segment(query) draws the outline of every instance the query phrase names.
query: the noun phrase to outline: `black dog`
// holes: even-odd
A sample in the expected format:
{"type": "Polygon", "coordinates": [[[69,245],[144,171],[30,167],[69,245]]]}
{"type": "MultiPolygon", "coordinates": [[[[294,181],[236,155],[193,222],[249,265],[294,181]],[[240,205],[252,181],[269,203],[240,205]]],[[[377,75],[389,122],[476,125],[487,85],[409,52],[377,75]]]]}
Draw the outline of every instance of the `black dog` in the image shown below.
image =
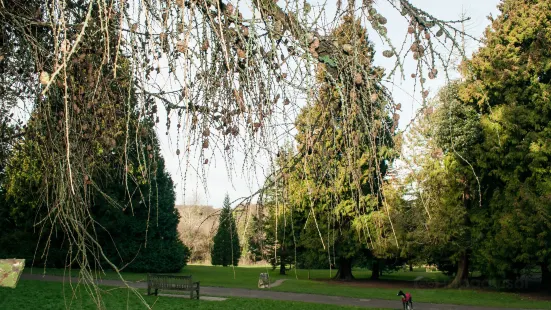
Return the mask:
{"type": "Polygon", "coordinates": [[[412,297],[410,293],[405,293],[405,294],[400,290],[397,295],[398,296],[402,296],[403,309],[406,310],[413,310],[413,306],[412,297]]]}

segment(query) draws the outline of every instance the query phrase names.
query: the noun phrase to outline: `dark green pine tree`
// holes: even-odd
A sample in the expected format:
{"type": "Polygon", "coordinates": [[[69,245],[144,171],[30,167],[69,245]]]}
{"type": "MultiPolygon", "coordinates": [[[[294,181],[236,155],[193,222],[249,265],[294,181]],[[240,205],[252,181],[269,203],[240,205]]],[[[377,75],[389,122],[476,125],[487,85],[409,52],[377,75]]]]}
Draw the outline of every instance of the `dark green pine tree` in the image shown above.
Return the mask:
{"type": "MultiPolygon", "coordinates": [[[[135,184],[128,184],[129,189],[127,193],[124,182],[122,174],[105,182],[108,189],[103,192],[121,205],[122,209],[115,209],[111,207],[104,197],[98,195],[92,208],[92,213],[99,224],[96,230],[98,237],[102,241],[103,249],[113,263],[119,266],[126,266],[125,270],[136,272],[178,272],[185,266],[190,254],[189,249],[181,242],[177,228],[179,221],[179,214],[175,206],[175,194],[173,182],[170,175],[166,169],[164,160],[160,154],[158,142],[152,134],[150,144],[157,160],[151,165],[155,165],[151,172],[150,181],[139,186],[135,184]],[[133,193],[129,199],[128,192],[133,193]]],[[[116,164],[111,171],[118,171],[116,164]]]]}
{"type": "Polygon", "coordinates": [[[211,252],[211,261],[212,265],[221,265],[225,267],[231,264],[237,267],[241,254],[240,245],[235,220],[232,215],[230,203],[228,195],[225,195],[224,204],[220,214],[219,226],[216,234],[213,239],[213,248],[211,252]]]}
{"type": "Polygon", "coordinates": [[[483,138],[476,153],[473,166],[480,166],[481,171],[478,175],[482,192],[481,207],[472,208],[471,221],[477,226],[473,236],[478,236],[473,252],[485,266],[478,267],[486,276],[516,281],[525,271],[537,266],[541,269],[543,287],[551,288],[551,163],[551,114],[550,110],[551,76],[551,28],[548,23],[551,18],[551,2],[547,0],[503,0],[498,7],[502,14],[492,19],[492,23],[485,33],[484,44],[463,67],[467,77],[464,87],[460,92],[460,98],[480,116],[483,138]]]}
{"type": "MultiPolygon", "coordinates": [[[[13,149],[3,141],[5,136],[14,137],[14,131],[0,124],[0,201],[0,257],[26,258],[28,265],[62,268],[70,264],[75,267],[84,266],[74,257],[95,257],[94,262],[110,269],[111,265],[99,253],[99,245],[106,258],[120,270],[139,272],[178,272],[185,266],[189,255],[189,249],[180,241],[178,232],[179,214],[175,207],[174,185],[160,152],[160,146],[156,135],[154,118],[156,109],[155,101],[150,98],[141,103],[134,93],[130,59],[116,56],[117,41],[110,42],[113,47],[107,55],[104,48],[92,44],[98,40],[91,30],[83,39],[83,46],[87,46],[88,54],[81,60],[90,66],[89,74],[83,74],[81,63],[73,62],[67,66],[71,103],[83,107],[82,111],[68,114],[71,146],[75,151],[71,152],[72,174],[77,194],[66,196],[60,170],[54,168],[66,155],[65,139],[60,120],[55,131],[50,128],[64,109],[65,90],[55,85],[50,89],[46,101],[36,100],[24,137],[13,149]],[[74,217],[92,238],[76,240],[74,228],[67,228],[67,215],[74,217]],[[117,58],[117,76],[108,73],[101,63],[109,58],[112,66],[117,58]],[[91,79],[101,81],[93,96],[84,91],[90,83],[91,79]],[[89,217],[72,215],[77,205],[86,207],[89,217]],[[68,206],[62,213],[55,203],[68,206]],[[74,197],[75,204],[67,203],[67,197],[74,197]],[[77,253],[76,248],[84,249],[84,253],[77,253]]],[[[99,23],[90,23],[88,27],[98,27],[99,23]]]]}
{"type": "Polygon", "coordinates": [[[264,249],[265,235],[263,227],[263,217],[259,216],[253,215],[249,227],[247,234],[247,249],[244,251],[248,257],[251,262],[255,263],[261,261],[266,255],[264,249]]]}

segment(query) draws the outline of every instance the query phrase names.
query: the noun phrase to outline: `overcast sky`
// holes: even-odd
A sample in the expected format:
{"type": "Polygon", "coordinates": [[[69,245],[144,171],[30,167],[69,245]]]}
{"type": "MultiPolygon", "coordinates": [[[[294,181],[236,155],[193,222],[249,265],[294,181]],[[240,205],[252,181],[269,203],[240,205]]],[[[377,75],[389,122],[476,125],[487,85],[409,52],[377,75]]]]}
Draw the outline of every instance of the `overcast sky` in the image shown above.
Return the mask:
{"type": "MultiPolygon", "coordinates": [[[[176,185],[177,204],[200,204],[211,205],[217,208],[221,207],[225,193],[229,194],[231,200],[250,195],[258,189],[264,181],[267,171],[268,161],[265,157],[257,159],[258,165],[254,174],[242,175],[239,167],[232,177],[232,182],[230,182],[223,159],[212,160],[204,183],[195,172],[189,170],[184,180],[180,167],[179,160],[175,153],[174,141],[178,140],[173,132],[166,137],[164,128],[158,128],[163,155],[166,160],[166,165],[176,185]],[[207,189],[202,185],[207,183],[207,189]]],[[[491,14],[496,17],[498,13],[497,6],[499,0],[411,0],[413,4],[429,12],[433,15],[443,20],[458,20],[463,12],[472,19],[464,25],[467,33],[478,38],[482,36],[485,29],[489,24],[487,16],[491,14]]],[[[393,84],[387,85],[392,92],[396,102],[402,103],[402,110],[399,127],[403,129],[410,121],[420,106],[421,97],[419,90],[414,91],[413,79],[400,80],[396,78],[393,84]]],[[[389,21],[387,25],[389,37],[395,42],[401,42],[408,25],[399,19],[400,15],[387,14],[389,21]],[[392,16],[396,16],[396,21],[392,16]]],[[[377,52],[375,63],[387,67],[393,65],[380,54],[385,48],[379,39],[372,36],[377,52]]],[[[438,78],[427,84],[433,96],[437,89],[445,84],[444,74],[440,74],[438,78]]],[[[478,43],[473,40],[466,40],[466,48],[468,57],[477,49],[478,43]]],[[[336,0],[328,0],[326,7],[327,15],[335,14],[336,0]]],[[[384,13],[389,12],[387,1],[380,0],[376,2],[381,4],[377,9],[384,13]]],[[[414,71],[414,62],[409,60],[409,66],[405,66],[407,78],[414,71]]],[[[235,166],[240,166],[244,159],[244,154],[235,154],[235,166]]],[[[250,172],[250,168],[245,170],[250,172]]]]}

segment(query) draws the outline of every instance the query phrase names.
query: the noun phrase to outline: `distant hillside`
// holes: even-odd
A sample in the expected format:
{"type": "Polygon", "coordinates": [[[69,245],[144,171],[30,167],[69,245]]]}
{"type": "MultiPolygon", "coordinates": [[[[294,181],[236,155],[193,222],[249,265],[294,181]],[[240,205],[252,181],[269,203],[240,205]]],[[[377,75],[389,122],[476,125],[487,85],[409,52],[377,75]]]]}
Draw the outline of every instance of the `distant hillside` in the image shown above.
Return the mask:
{"type": "Polygon", "coordinates": [[[212,239],[216,231],[218,224],[218,210],[213,208],[212,206],[199,206],[194,205],[190,206],[176,206],[181,216],[178,228],[182,241],[190,248],[191,252],[190,263],[201,263],[210,261],[210,250],[212,239]]]}
{"type": "MultiPolygon", "coordinates": [[[[178,228],[182,241],[189,247],[192,252],[190,259],[190,263],[210,263],[210,251],[212,244],[212,240],[218,228],[219,214],[220,209],[215,208],[211,206],[191,205],[181,205],[176,207],[181,216],[178,228]]],[[[238,229],[241,244],[243,248],[248,236],[244,236],[245,226],[249,224],[253,215],[258,215],[259,209],[257,205],[253,204],[248,206],[239,206],[234,209],[234,215],[238,229]]],[[[239,264],[247,264],[248,262],[244,261],[239,264]]],[[[247,255],[241,255],[244,257],[247,255]]]]}

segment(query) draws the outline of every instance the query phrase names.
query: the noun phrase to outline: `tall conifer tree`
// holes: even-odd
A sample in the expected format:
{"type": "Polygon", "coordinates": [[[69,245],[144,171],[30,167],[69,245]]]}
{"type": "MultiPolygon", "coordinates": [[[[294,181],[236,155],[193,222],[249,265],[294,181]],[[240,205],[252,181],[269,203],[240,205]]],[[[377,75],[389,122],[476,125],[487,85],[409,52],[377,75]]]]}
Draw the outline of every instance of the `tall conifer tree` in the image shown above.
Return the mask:
{"type": "Polygon", "coordinates": [[[241,253],[235,220],[231,211],[231,207],[228,194],[226,195],[224,201],[224,206],[220,214],[219,226],[216,234],[213,240],[213,249],[211,252],[211,261],[212,265],[221,265],[225,267],[229,265],[237,266],[241,255],[241,253]]]}

